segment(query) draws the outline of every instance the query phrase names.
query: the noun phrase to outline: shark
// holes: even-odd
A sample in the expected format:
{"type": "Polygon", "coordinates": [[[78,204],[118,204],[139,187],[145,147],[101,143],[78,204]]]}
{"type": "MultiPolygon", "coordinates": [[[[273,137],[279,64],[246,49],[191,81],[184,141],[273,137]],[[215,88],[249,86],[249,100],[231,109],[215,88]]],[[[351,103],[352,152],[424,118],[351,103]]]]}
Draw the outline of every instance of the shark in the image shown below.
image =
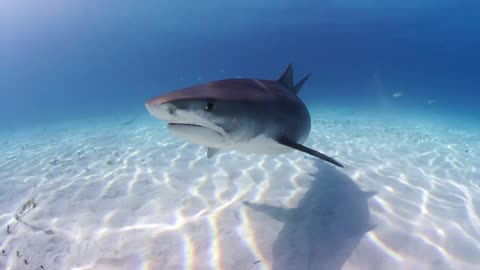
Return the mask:
{"type": "Polygon", "coordinates": [[[298,96],[300,90],[311,75],[307,75],[295,84],[293,77],[293,67],[291,63],[277,80],[235,78],[213,81],[172,91],[145,101],[146,108],[151,115],[168,123],[168,129],[176,136],[190,143],[206,146],[207,150],[207,157],[211,158],[221,150],[226,150],[271,155],[277,155],[297,150],[318,158],[339,167],[344,166],[331,157],[304,145],[309,135],[311,128],[311,120],[309,112],[306,106],[298,96]]]}

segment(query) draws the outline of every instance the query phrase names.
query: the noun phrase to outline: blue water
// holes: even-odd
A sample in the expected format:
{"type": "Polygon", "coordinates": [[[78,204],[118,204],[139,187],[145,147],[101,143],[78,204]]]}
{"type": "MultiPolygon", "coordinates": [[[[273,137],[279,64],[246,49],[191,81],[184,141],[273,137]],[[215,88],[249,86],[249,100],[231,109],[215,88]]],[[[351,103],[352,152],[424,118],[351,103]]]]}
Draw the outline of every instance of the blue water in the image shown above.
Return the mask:
{"type": "Polygon", "coordinates": [[[216,0],[112,1],[49,0],[39,1],[0,0],[0,249],[6,250],[0,257],[1,269],[26,269],[27,265],[49,269],[191,269],[285,270],[296,269],[358,270],[415,269],[475,270],[480,264],[479,162],[480,140],[480,29],[480,1],[428,0],[292,0],[234,1],[216,0]],[[143,102],[166,92],[209,81],[230,78],[277,79],[292,62],[296,81],[309,73],[313,74],[299,94],[311,113],[312,128],[306,145],[339,159],[346,167],[339,170],[297,151],[277,157],[221,151],[209,160],[203,147],[182,141],[168,133],[164,124],[148,114],[143,102]]]}
{"type": "Polygon", "coordinates": [[[311,103],[354,107],[358,105],[372,109],[401,109],[442,112],[446,115],[454,113],[474,119],[479,117],[478,102],[479,97],[480,21],[476,16],[480,4],[474,1],[384,1],[262,1],[253,3],[214,1],[180,1],[160,3],[156,1],[104,1],[94,4],[81,1],[63,1],[23,2],[6,0],[0,3],[0,123],[4,126],[28,125],[34,123],[58,121],[144,109],[143,102],[149,98],[171,90],[198,83],[237,76],[274,79],[280,75],[288,63],[294,63],[296,79],[310,72],[313,76],[301,93],[301,97],[311,103]],[[390,98],[395,91],[406,94],[400,99],[390,98]],[[427,100],[436,99],[436,103],[428,107],[427,100]]]}

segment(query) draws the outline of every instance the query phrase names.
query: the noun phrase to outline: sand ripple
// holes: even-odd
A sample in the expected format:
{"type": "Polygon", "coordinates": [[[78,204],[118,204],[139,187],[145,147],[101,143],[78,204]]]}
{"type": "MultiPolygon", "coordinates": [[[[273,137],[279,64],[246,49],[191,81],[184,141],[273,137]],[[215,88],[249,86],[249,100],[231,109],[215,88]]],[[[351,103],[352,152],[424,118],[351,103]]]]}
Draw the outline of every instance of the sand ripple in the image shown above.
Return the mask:
{"type": "Polygon", "coordinates": [[[0,269],[11,269],[102,269],[334,269],[356,270],[371,269],[480,269],[480,169],[480,131],[417,120],[401,122],[365,115],[314,114],[312,132],[307,144],[333,156],[347,166],[341,171],[297,152],[275,157],[222,152],[207,160],[205,149],[173,138],[160,123],[149,118],[140,119],[126,125],[113,121],[81,123],[68,127],[51,127],[29,132],[2,135],[0,163],[0,243],[4,253],[0,260],[0,269]],[[37,203],[35,207],[22,208],[31,198],[37,203]],[[378,191],[374,197],[364,191],[378,191]]]}

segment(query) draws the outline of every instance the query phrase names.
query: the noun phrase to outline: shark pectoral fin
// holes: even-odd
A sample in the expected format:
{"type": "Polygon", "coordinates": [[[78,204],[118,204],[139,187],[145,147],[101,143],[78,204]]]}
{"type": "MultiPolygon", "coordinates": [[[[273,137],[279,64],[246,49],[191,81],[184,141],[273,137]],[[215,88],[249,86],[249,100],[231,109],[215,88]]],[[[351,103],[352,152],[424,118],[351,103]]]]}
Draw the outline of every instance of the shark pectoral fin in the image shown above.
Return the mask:
{"type": "Polygon", "coordinates": [[[335,165],[343,168],[344,166],[332,158],[324,154],[312,149],[292,141],[285,137],[282,137],[277,140],[278,143],[283,145],[303,152],[312,155],[335,165]]]}
{"type": "Polygon", "coordinates": [[[207,150],[207,158],[209,158],[209,159],[213,157],[219,150],[219,149],[208,147],[207,150]]]}

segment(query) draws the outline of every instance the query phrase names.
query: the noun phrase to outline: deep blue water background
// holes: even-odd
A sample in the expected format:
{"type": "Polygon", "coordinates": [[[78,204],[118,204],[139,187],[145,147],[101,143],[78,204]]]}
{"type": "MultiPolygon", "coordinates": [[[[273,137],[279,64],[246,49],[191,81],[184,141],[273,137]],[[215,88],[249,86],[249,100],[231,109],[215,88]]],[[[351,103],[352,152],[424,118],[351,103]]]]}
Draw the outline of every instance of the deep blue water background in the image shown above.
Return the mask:
{"type": "Polygon", "coordinates": [[[227,1],[214,0],[194,1],[112,1],[23,1],[3,0],[0,4],[0,124],[4,127],[21,126],[113,114],[131,111],[144,112],[143,101],[167,91],[207,81],[238,76],[275,79],[281,74],[288,63],[294,63],[296,79],[308,73],[314,74],[301,93],[301,97],[311,104],[382,110],[415,110],[421,113],[436,112],[442,115],[456,114],[467,119],[480,119],[479,103],[480,99],[480,22],[478,1],[412,1],[365,0],[227,1]],[[404,96],[396,99],[392,98],[393,92],[403,92],[404,96]],[[427,105],[429,99],[435,99],[438,103],[427,105]]]}

